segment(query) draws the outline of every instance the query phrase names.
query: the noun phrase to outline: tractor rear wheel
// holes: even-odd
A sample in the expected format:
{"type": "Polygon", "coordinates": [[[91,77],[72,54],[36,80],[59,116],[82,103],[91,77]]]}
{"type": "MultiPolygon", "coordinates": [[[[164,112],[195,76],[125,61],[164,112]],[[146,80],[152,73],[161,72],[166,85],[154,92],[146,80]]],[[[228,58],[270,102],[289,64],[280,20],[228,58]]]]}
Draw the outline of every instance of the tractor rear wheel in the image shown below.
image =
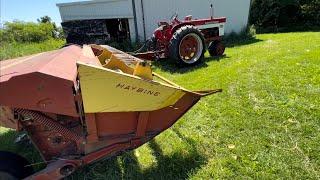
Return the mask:
{"type": "Polygon", "coordinates": [[[187,25],[182,27],[175,32],[169,44],[169,57],[173,60],[180,65],[193,65],[198,63],[202,61],[206,49],[205,47],[204,38],[200,31],[195,27],[190,25],[187,25]]]}
{"type": "Polygon", "coordinates": [[[4,179],[13,180],[23,179],[27,177],[32,174],[33,174],[33,168],[31,167],[25,167],[30,164],[29,163],[26,159],[16,154],[9,152],[4,151],[0,151],[0,180],[4,179]]]}
{"type": "Polygon", "coordinates": [[[208,50],[210,55],[213,56],[222,56],[224,54],[225,48],[225,47],[221,41],[213,41],[215,42],[211,42],[209,45],[208,50]]]}

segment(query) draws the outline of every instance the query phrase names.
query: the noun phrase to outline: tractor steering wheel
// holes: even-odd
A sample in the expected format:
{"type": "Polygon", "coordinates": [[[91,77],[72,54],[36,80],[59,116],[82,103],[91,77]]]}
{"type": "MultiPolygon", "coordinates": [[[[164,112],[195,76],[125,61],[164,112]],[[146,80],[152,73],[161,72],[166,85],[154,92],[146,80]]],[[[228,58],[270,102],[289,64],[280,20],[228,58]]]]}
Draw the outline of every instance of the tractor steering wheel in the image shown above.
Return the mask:
{"type": "Polygon", "coordinates": [[[172,21],[178,17],[178,13],[176,12],[171,16],[170,20],[171,18],[171,22],[172,21]]]}

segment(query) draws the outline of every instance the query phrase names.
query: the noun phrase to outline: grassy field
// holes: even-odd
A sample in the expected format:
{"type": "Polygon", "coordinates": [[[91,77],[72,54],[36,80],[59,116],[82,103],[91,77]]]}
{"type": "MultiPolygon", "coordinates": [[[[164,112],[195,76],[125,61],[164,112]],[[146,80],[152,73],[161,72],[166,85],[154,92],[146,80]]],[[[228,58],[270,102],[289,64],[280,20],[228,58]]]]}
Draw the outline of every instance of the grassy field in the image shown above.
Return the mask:
{"type": "MultiPolygon", "coordinates": [[[[224,92],[203,99],[176,124],[171,128],[147,144],[133,151],[89,166],[74,174],[69,179],[212,179],[320,179],[320,32],[306,32],[304,33],[267,34],[257,35],[256,39],[236,44],[226,49],[226,56],[219,58],[206,58],[205,63],[192,68],[175,69],[173,65],[162,62],[156,64],[155,71],[189,89],[210,89],[223,88],[224,92]]],[[[16,134],[0,128],[0,149],[8,149],[25,155],[33,162],[37,162],[38,154],[28,147],[11,146],[10,142],[16,134]]]]}
{"type": "Polygon", "coordinates": [[[46,51],[59,48],[65,44],[65,42],[64,40],[60,40],[50,39],[52,40],[48,40],[42,43],[10,43],[0,44],[0,60],[9,59],[9,58],[13,58],[25,55],[29,55],[46,51]]]}

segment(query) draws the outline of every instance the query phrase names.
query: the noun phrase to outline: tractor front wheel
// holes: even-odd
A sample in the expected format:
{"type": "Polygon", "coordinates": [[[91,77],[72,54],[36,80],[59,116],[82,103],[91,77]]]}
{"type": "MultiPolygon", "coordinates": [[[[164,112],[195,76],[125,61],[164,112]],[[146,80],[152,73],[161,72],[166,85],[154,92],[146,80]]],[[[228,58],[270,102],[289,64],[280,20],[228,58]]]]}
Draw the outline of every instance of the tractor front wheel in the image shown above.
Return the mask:
{"type": "Polygon", "coordinates": [[[213,41],[215,42],[211,42],[209,45],[208,50],[210,55],[213,56],[221,56],[223,55],[225,51],[225,47],[221,41],[213,41]]]}
{"type": "Polygon", "coordinates": [[[182,27],[175,32],[170,42],[169,47],[169,55],[172,60],[181,65],[193,65],[199,63],[203,59],[205,51],[205,47],[204,38],[200,31],[195,27],[190,25],[187,25],[182,27]]]}
{"type": "Polygon", "coordinates": [[[13,180],[23,179],[27,177],[32,174],[33,174],[33,168],[31,167],[27,167],[25,166],[29,165],[28,161],[24,158],[16,154],[9,152],[4,151],[0,151],[0,179],[4,179],[13,180]]]}

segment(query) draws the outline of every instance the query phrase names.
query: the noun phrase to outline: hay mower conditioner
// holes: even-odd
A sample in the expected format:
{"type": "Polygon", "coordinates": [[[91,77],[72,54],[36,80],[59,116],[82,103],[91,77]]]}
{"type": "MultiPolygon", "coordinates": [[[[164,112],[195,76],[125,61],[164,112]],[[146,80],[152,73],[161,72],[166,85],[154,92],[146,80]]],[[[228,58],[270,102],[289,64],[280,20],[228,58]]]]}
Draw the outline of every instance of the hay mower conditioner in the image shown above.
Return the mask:
{"type": "Polygon", "coordinates": [[[134,149],[147,142],[171,126],[196,103],[203,97],[222,90],[196,91],[189,91],[152,72],[149,63],[118,50],[108,46],[86,45],[80,47],[73,45],[62,49],[12,60],[1,61],[0,94],[0,126],[6,127],[26,132],[43,159],[47,164],[46,168],[32,175],[32,168],[24,166],[29,163],[20,156],[7,152],[0,152],[0,177],[23,179],[59,179],[68,176],[81,166],[116,155],[121,152],[134,149]]]}
{"type": "Polygon", "coordinates": [[[203,58],[207,46],[209,52],[211,56],[220,56],[224,54],[225,48],[221,41],[224,34],[224,29],[226,21],[226,17],[215,18],[211,17],[206,19],[193,19],[192,16],[186,16],[183,21],[178,20],[177,15],[174,15],[170,23],[166,22],[159,22],[158,27],[154,32],[152,38],[148,40],[146,44],[146,48],[147,52],[141,53],[137,53],[136,56],[142,58],[150,60],[156,58],[169,58],[173,60],[177,63],[181,65],[192,65],[200,62],[203,58]]]}

